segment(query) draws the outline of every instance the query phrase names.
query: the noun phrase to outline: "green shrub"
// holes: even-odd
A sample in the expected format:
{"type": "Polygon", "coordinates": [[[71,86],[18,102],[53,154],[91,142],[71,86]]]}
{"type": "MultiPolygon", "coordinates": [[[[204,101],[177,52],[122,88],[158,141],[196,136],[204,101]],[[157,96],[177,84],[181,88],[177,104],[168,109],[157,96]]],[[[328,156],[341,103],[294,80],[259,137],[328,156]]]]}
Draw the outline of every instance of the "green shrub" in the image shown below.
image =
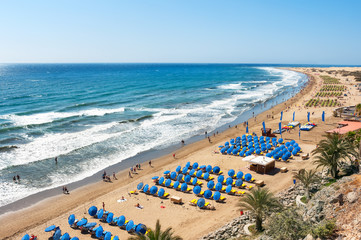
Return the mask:
{"type": "Polygon", "coordinates": [[[322,223],[318,225],[314,228],[312,229],[312,233],[313,237],[317,238],[326,239],[332,236],[336,228],[336,224],[335,220],[328,220],[324,223],[322,223]]]}

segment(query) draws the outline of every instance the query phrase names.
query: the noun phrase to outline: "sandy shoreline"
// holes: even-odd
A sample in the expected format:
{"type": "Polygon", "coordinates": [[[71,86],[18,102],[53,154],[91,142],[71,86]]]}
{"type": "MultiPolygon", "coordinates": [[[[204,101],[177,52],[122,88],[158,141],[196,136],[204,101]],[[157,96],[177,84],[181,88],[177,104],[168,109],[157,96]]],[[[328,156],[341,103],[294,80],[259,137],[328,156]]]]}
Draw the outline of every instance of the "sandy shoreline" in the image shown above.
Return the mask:
{"type": "MultiPolygon", "coordinates": [[[[233,168],[237,171],[250,172],[246,167],[247,163],[243,162],[240,157],[216,154],[213,153],[217,146],[230,139],[245,133],[245,128],[239,124],[237,128],[233,127],[211,138],[212,144],[205,139],[185,146],[175,152],[176,160],[170,154],[152,161],[154,168],[149,167],[146,163],[142,165],[143,169],[133,178],[128,178],[128,169],[117,174],[118,178],[113,183],[97,182],[72,191],[70,195],[55,196],[44,200],[28,208],[15,212],[6,213],[0,217],[0,223],[2,227],[2,238],[9,239],[19,239],[26,233],[38,235],[39,239],[45,239],[51,235],[43,232],[46,226],[54,224],[61,226],[62,232],[67,232],[72,236],[77,236],[83,239],[91,239],[89,235],[81,235],[79,230],[73,230],[68,226],[67,221],[69,214],[74,213],[77,218],[86,217],[91,221],[99,223],[98,219],[92,219],[87,213],[87,209],[94,204],[99,208],[104,201],[106,210],[113,212],[115,216],[125,215],[128,220],[133,219],[136,223],[140,222],[150,227],[154,227],[156,220],[159,219],[163,227],[172,226],[178,235],[186,239],[195,239],[220,226],[238,215],[240,210],[235,206],[240,197],[227,195],[226,204],[216,203],[210,199],[210,203],[216,207],[216,211],[201,210],[188,205],[188,201],[196,197],[192,194],[181,193],[174,190],[165,188],[166,192],[182,197],[185,204],[181,206],[171,204],[169,200],[164,200],[143,194],[128,196],[128,192],[135,189],[136,185],[140,182],[151,184],[151,176],[161,176],[164,170],[173,170],[179,165],[184,166],[187,161],[220,166],[223,171],[233,168]],[[128,200],[122,203],[115,201],[124,195],[128,200]],[[141,210],[136,209],[133,204],[139,203],[145,207],[141,210]]],[[[278,128],[280,112],[283,111],[283,124],[291,120],[293,111],[296,110],[296,120],[302,123],[306,122],[306,111],[314,112],[310,119],[320,125],[309,132],[301,132],[301,140],[298,140],[298,131],[283,134],[284,140],[293,139],[299,142],[304,152],[310,152],[321,138],[324,131],[335,127],[340,119],[332,116],[332,108],[321,108],[308,109],[304,108],[304,102],[311,98],[320,85],[321,80],[317,74],[306,68],[292,68],[291,70],[309,74],[311,78],[309,84],[299,93],[294,97],[256,116],[256,122],[253,118],[249,120],[249,131],[260,134],[262,122],[266,121],[266,127],[270,127],[274,130],[278,128]],[[326,123],[322,123],[321,118],[322,111],[326,111],[326,123]],[[274,119],[267,118],[267,115],[274,115],[274,119]]],[[[273,192],[278,192],[292,184],[292,169],[307,168],[312,167],[311,160],[303,161],[297,158],[289,163],[276,162],[276,168],[286,166],[291,170],[287,173],[278,173],[274,175],[263,175],[251,173],[258,179],[262,179],[273,192]]],[[[116,227],[112,227],[107,224],[102,224],[104,228],[123,239],[130,236],[127,232],[116,227]]],[[[360,102],[360,96],[351,95],[346,104],[356,101],[360,102]]]]}

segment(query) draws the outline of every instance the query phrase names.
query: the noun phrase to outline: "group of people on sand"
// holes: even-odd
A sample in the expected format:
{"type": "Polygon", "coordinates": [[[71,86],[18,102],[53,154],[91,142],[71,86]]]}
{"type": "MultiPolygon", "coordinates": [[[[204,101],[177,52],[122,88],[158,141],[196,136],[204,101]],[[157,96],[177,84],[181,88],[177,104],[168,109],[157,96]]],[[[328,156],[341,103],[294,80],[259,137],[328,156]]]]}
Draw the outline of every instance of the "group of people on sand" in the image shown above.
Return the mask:
{"type": "Polygon", "coordinates": [[[18,175],[14,176],[13,177],[13,182],[16,183],[20,183],[20,176],[18,175]]]}
{"type": "Polygon", "coordinates": [[[69,192],[66,186],[63,186],[62,191],[63,189],[63,194],[69,194],[69,192]]]}
{"type": "Polygon", "coordinates": [[[136,166],[130,168],[129,175],[129,177],[132,177],[132,174],[137,174],[137,170],[141,170],[141,166],[138,162],[138,164],[136,164],[136,166]]]}

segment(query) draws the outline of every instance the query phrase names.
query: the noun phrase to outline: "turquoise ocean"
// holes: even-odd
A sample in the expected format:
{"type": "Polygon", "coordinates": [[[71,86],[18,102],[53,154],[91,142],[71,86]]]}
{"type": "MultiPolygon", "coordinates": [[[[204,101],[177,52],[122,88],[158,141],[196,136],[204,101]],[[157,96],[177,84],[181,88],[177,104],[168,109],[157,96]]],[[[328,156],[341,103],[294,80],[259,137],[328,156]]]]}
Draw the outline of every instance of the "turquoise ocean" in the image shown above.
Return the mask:
{"type": "Polygon", "coordinates": [[[234,121],[245,112],[265,103],[287,92],[297,93],[307,81],[307,76],[299,73],[278,68],[284,66],[237,64],[1,64],[0,72],[0,207],[45,190],[55,188],[78,181],[93,175],[101,170],[149,150],[161,150],[193,137],[203,135],[205,131],[211,132],[234,121]],[[14,183],[12,177],[19,174],[21,178],[21,183],[14,183]],[[54,157],[58,157],[58,165],[54,163],[54,157]]]}

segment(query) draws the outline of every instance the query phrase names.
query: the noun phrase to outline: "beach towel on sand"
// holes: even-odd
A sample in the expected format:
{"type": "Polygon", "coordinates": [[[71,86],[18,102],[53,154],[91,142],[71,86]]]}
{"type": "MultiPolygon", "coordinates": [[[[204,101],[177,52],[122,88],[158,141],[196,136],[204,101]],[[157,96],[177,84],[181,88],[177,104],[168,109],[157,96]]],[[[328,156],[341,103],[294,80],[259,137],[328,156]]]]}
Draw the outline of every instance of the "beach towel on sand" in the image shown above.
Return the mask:
{"type": "Polygon", "coordinates": [[[119,202],[119,203],[127,201],[127,199],[118,199],[117,202],[119,202]]]}

